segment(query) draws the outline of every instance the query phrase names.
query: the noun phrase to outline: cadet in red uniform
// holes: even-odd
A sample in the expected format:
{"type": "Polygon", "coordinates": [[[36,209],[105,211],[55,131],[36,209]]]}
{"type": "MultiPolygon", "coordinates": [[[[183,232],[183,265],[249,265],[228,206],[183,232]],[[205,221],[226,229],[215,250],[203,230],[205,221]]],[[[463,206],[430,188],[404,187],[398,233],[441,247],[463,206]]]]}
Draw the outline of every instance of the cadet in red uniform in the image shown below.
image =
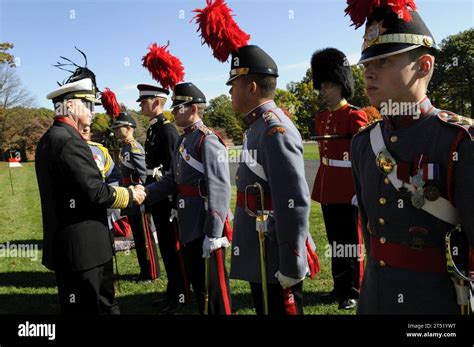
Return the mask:
{"type": "Polygon", "coordinates": [[[361,238],[358,230],[357,207],[353,205],[352,200],[355,194],[353,184],[351,168],[350,147],[351,138],[359,129],[367,123],[367,117],[365,113],[347,102],[353,95],[354,83],[350,66],[344,54],[335,48],[327,48],[313,53],[311,63],[314,88],[319,91],[325,109],[316,115],[314,122],[315,130],[317,136],[320,156],[320,165],[315,181],[312,193],[312,199],[321,203],[324,220],[331,253],[332,273],[334,284],[333,294],[339,302],[339,309],[350,309],[356,306],[359,293],[359,278],[362,268],[362,254],[360,250],[361,238]]]}

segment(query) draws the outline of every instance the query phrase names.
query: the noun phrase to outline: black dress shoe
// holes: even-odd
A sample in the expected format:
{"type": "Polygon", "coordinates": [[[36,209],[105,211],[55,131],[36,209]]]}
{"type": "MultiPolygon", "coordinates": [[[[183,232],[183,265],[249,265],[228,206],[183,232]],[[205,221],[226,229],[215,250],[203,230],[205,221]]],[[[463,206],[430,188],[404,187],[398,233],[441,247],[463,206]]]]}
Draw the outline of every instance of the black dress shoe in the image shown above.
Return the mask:
{"type": "Polygon", "coordinates": [[[161,311],[163,309],[169,305],[169,304],[172,300],[173,299],[165,296],[162,297],[152,302],[152,307],[156,308],[161,311]]]}
{"type": "Polygon", "coordinates": [[[357,306],[358,300],[356,299],[343,299],[345,300],[341,300],[339,303],[338,309],[342,309],[347,310],[353,309],[357,306]]]}
{"type": "Polygon", "coordinates": [[[320,296],[326,298],[336,298],[337,296],[335,290],[333,289],[332,291],[328,292],[321,293],[320,296]]]}

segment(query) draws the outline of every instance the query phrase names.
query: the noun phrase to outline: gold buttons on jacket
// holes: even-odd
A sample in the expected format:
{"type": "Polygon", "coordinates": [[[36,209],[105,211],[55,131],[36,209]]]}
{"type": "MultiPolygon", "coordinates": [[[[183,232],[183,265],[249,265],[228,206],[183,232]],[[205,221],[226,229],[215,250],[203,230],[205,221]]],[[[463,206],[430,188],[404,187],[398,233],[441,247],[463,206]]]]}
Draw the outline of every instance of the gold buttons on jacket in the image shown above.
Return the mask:
{"type": "Polygon", "coordinates": [[[381,197],[380,199],[379,197],[379,201],[380,205],[385,205],[387,201],[385,198],[381,197]]]}
{"type": "Polygon", "coordinates": [[[387,241],[385,237],[381,237],[379,240],[381,244],[385,244],[387,241]]]}
{"type": "Polygon", "coordinates": [[[385,267],[386,265],[384,261],[382,260],[379,261],[379,266],[381,267],[385,267]]]}
{"type": "Polygon", "coordinates": [[[390,139],[391,142],[394,143],[398,141],[398,137],[396,136],[391,136],[390,139]]]}
{"type": "Polygon", "coordinates": [[[378,221],[379,224],[381,225],[385,225],[385,220],[383,218],[379,218],[378,221]]]}
{"type": "Polygon", "coordinates": [[[384,183],[386,184],[390,184],[390,179],[387,177],[384,178],[384,183]]]}

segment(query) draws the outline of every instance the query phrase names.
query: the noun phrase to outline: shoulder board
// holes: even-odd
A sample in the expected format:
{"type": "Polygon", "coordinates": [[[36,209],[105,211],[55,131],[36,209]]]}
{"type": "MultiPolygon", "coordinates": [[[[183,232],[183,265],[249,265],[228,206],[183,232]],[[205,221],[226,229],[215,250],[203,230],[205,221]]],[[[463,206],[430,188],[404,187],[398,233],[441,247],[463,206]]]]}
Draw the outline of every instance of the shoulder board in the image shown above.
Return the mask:
{"type": "Polygon", "coordinates": [[[209,136],[207,135],[212,135],[215,133],[212,130],[205,125],[204,124],[200,126],[199,125],[199,129],[204,135],[209,136]]]}
{"type": "Polygon", "coordinates": [[[216,132],[215,132],[211,129],[205,125],[204,124],[199,127],[199,130],[205,135],[201,137],[201,138],[198,145],[199,150],[199,154],[200,153],[203,141],[205,137],[211,135],[215,135],[224,147],[227,147],[223,138],[216,132]]]}
{"type": "Polygon", "coordinates": [[[461,116],[449,111],[442,111],[437,114],[437,118],[446,124],[462,129],[469,135],[470,139],[474,141],[474,120],[466,117],[461,116]]]}
{"type": "Polygon", "coordinates": [[[381,119],[377,119],[370,122],[369,122],[364,126],[360,128],[359,127],[358,133],[357,133],[353,136],[356,136],[373,128],[374,126],[382,121],[381,119]]]}
{"type": "Polygon", "coordinates": [[[264,122],[268,124],[276,122],[281,122],[281,120],[279,116],[272,110],[269,110],[264,113],[263,112],[262,118],[264,121],[264,122]]]}
{"type": "Polygon", "coordinates": [[[283,124],[280,117],[278,115],[274,110],[267,110],[262,116],[263,119],[267,126],[268,126],[266,132],[267,136],[272,136],[278,133],[282,134],[286,134],[286,129],[283,124]]]}
{"type": "Polygon", "coordinates": [[[157,119],[159,124],[164,124],[162,125],[169,124],[172,122],[165,117],[161,117],[159,118],[155,118],[157,119]]]}
{"type": "Polygon", "coordinates": [[[132,153],[136,153],[138,154],[142,153],[142,149],[140,144],[134,139],[129,142],[127,143],[129,143],[131,147],[131,151],[132,153]]]}

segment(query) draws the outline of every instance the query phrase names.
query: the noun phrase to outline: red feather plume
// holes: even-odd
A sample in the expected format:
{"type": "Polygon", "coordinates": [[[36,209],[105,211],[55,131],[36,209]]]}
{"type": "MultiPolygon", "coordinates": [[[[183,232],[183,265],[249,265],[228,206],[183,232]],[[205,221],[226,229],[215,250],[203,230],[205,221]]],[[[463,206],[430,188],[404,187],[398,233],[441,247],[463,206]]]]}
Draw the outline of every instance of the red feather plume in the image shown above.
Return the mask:
{"type": "Polygon", "coordinates": [[[164,46],[159,46],[155,43],[149,46],[149,51],[142,59],[143,65],[150,73],[153,79],[159,82],[163,88],[168,88],[173,89],[175,85],[184,80],[184,68],[180,60],[176,57],[170,54],[168,50],[169,43],[164,46]]]}
{"type": "Polygon", "coordinates": [[[202,41],[212,48],[214,57],[223,62],[227,61],[230,54],[234,53],[241,47],[247,45],[250,35],[241,30],[233,18],[232,11],[223,0],[206,0],[207,6],[202,9],[195,9],[193,12],[197,13],[194,18],[199,26],[197,31],[201,32],[202,41]]]}
{"type": "Polygon", "coordinates": [[[416,10],[416,6],[414,0],[347,0],[347,7],[344,12],[351,17],[352,22],[356,29],[363,25],[368,17],[371,15],[372,11],[375,7],[384,6],[389,8],[405,21],[411,21],[412,17],[408,8],[409,6],[412,10],[416,10]]]}
{"type": "Polygon", "coordinates": [[[116,119],[121,111],[121,108],[117,100],[115,93],[112,92],[109,88],[105,88],[103,92],[101,94],[101,99],[102,105],[108,115],[116,119]]]}

